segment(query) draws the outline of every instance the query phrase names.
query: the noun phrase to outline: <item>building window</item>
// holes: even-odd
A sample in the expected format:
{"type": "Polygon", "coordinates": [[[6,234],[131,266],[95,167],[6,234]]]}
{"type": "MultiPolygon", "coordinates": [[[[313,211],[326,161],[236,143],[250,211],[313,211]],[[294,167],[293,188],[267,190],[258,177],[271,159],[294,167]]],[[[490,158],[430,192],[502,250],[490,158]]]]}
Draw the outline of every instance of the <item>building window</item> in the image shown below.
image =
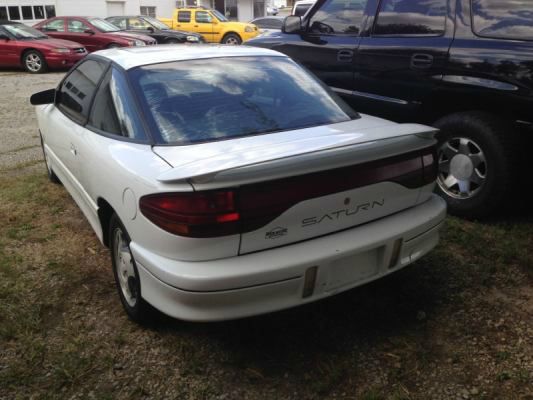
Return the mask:
{"type": "Polygon", "coordinates": [[[2,7],[0,7],[0,20],[8,20],[7,8],[4,6],[2,7]]]}
{"type": "Polygon", "coordinates": [[[140,14],[144,16],[147,16],[155,18],[156,16],[156,7],[152,6],[141,6],[140,9],[140,14]]]}
{"type": "Polygon", "coordinates": [[[33,10],[35,18],[36,19],[45,19],[44,8],[43,6],[33,6],[33,10]]]}
{"type": "Polygon", "coordinates": [[[46,5],[45,8],[46,14],[46,18],[52,18],[56,16],[55,7],[54,5],[46,5]]]}
{"type": "Polygon", "coordinates": [[[32,20],[33,18],[32,6],[21,6],[22,16],[24,20],[32,20]]]}
{"type": "Polygon", "coordinates": [[[226,0],[225,3],[225,11],[224,13],[227,18],[231,20],[238,20],[238,9],[237,0],[226,0]]]}
{"type": "Polygon", "coordinates": [[[10,6],[8,7],[9,15],[9,19],[12,20],[20,20],[21,18],[19,8],[18,6],[10,6]]]}
{"type": "Polygon", "coordinates": [[[254,18],[263,17],[265,14],[265,4],[264,0],[253,0],[253,16],[254,18]]]}

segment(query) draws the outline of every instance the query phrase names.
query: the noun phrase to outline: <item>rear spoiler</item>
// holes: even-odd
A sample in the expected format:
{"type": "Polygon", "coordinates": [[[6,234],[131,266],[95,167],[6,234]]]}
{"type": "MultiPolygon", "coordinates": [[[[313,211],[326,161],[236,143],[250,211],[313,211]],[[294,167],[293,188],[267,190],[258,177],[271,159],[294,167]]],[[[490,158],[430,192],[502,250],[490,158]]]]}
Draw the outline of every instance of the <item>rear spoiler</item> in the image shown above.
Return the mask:
{"type": "Polygon", "coordinates": [[[267,168],[269,177],[273,179],[288,175],[296,169],[305,169],[306,173],[361,163],[401,154],[407,151],[417,150],[428,146],[428,140],[435,142],[434,135],[438,130],[423,125],[415,124],[396,124],[390,127],[393,132],[388,136],[383,137],[383,127],[372,128],[380,132],[376,140],[361,141],[361,136],[368,138],[369,129],[365,129],[365,136],[354,133],[322,136],[259,148],[252,148],[243,153],[226,153],[180,166],[166,171],[157,176],[158,181],[164,183],[177,183],[181,181],[188,181],[192,183],[207,183],[212,181],[216,178],[236,182],[252,181],[258,176],[264,176],[267,168]],[[406,141],[405,136],[412,136],[411,140],[406,141]]]}

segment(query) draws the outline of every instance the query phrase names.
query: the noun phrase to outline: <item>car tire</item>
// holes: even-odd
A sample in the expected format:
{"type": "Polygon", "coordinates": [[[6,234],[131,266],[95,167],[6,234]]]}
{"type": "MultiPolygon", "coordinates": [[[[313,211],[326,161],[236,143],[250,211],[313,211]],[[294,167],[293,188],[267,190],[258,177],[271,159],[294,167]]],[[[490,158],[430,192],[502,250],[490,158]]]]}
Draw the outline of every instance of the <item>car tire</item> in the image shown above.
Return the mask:
{"type": "Polygon", "coordinates": [[[25,70],[30,73],[37,74],[47,72],[48,68],[46,61],[43,55],[39,51],[35,50],[29,50],[23,53],[22,59],[22,63],[25,70]]]}
{"type": "Polygon", "coordinates": [[[122,304],[129,318],[138,323],[145,323],[150,321],[156,311],[141,297],[141,285],[138,270],[131,252],[129,245],[131,240],[124,226],[115,212],[111,218],[109,225],[109,246],[111,254],[113,273],[118,293],[122,304]]]}
{"type": "Polygon", "coordinates": [[[44,142],[41,134],[40,138],[41,146],[43,153],[44,160],[47,171],[47,174],[49,181],[55,184],[61,184],[61,182],[57,176],[54,172],[50,165],[49,158],[46,152],[44,146],[44,142]]]}
{"type": "Polygon", "coordinates": [[[221,43],[223,44],[232,45],[239,45],[242,43],[242,39],[237,34],[231,33],[227,33],[223,38],[221,43]]]}
{"type": "Polygon", "coordinates": [[[448,210],[451,214],[472,219],[482,218],[495,213],[505,205],[508,198],[512,197],[511,190],[515,187],[514,182],[518,165],[516,133],[512,131],[512,125],[483,112],[466,112],[449,115],[437,121],[434,126],[441,130],[437,135],[438,143],[438,159],[439,167],[436,190],[446,201],[448,205],[448,210]]]}

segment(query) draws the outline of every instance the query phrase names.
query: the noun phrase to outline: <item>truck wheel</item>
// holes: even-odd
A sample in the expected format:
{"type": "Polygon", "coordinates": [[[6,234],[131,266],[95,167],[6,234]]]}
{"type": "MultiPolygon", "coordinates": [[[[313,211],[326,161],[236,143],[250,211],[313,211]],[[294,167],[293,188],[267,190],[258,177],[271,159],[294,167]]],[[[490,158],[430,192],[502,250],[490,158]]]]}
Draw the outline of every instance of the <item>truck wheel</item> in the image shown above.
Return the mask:
{"type": "Polygon", "coordinates": [[[242,42],[241,38],[236,34],[232,33],[228,33],[223,37],[222,44],[233,45],[240,45],[242,42]]]}
{"type": "Polygon", "coordinates": [[[22,57],[23,66],[25,70],[31,73],[36,73],[34,74],[46,72],[48,68],[44,57],[39,51],[33,50],[29,50],[24,53],[22,57]]]}
{"type": "Polygon", "coordinates": [[[437,121],[434,126],[441,130],[437,135],[438,141],[438,156],[439,168],[436,191],[447,201],[449,213],[468,218],[482,218],[494,213],[504,205],[506,198],[509,198],[515,177],[516,163],[519,158],[516,153],[516,133],[512,131],[511,125],[482,112],[468,112],[449,115],[437,121]]]}

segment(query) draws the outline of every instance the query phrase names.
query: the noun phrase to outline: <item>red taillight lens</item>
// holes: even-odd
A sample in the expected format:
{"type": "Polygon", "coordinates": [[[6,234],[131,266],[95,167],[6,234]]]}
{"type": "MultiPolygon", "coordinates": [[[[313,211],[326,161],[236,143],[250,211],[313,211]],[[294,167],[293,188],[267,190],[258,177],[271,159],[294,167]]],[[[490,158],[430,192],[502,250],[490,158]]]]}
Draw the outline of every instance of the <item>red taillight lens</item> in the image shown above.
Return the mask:
{"type": "Polygon", "coordinates": [[[229,235],[239,233],[238,227],[240,216],[235,207],[235,191],[214,191],[183,193],[164,193],[145,196],[140,199],[140,209],[144,216],[161,228],[171,233],[182,236],[199,238],[229,235]]]}

